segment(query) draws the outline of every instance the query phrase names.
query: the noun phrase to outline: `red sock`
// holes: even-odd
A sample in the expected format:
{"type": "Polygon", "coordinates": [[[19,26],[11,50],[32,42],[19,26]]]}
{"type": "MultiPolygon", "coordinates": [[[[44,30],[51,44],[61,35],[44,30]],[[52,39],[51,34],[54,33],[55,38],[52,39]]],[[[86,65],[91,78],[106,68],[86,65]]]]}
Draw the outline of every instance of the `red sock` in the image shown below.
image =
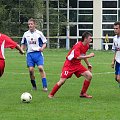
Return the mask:
{"type": "Polygon", "coordinates": [[[57,82],[50,93],[50,95],[54,96],[54,95],[58,90],[61,86],[58,86],[57,82]]]}
{"type": "Polygon", "coordinates": [[[84,80],[83,86],[81,92],[81,94],[86,93],[87,90],[90,84],[90,81],[86,80],[84,80]]]}

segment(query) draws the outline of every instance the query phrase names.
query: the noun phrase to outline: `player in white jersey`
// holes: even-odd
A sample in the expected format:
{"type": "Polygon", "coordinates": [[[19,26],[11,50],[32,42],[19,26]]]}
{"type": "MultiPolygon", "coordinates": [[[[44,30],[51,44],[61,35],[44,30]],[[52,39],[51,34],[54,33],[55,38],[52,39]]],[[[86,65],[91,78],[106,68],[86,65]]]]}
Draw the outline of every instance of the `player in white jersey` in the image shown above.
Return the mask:
{"type": "Polygon", "coordinates": [[[27,65],[29,69],[29,72],[32,86],[35,91],[37,89],[35,77],[34,73],[34,69],[35,65],[37,65],[42,79],[43,91],[47,91],[47,85],[46,74],[43,67],[44,63],[44,60],[43,53],[42,53],[46,46],[47,40],[41,31],[37,30],[36,27],[36,21],[32,18],[28,20],[28,24],[29,30],[25,32],[22,38],[21,45],[21,47],[24,51],[25,47],[27,52],[26,62],[27,60],[27,65]]]}
{"type": "Polygon", "coordinates": [[[115,66],[115,79],[119,84],[119,88],[120,86],[120,21],[118,21],[114,23],[114,31],[115,35],[113,39],[113,43],[112,50],[114,50],[115,51],[114,56],[112,60],[111,67],[114,68],[115,66]]]}

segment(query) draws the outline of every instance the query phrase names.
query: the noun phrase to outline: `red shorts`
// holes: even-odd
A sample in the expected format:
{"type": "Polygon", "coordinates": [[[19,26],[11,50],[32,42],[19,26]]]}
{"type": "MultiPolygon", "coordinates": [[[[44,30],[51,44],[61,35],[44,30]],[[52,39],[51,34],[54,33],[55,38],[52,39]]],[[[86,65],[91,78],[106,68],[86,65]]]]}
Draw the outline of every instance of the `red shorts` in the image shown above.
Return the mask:
{"type": "Polygon", "coordinates": [[[5,66],[5,61],[0,59],[0,77],[3,75],[5,66]]]}
{"type": "Polygon", "coordinates": [[[88,70],[88,69],[84,67],[81,63],[77,64],[73,64],[66,60],[62,69],[61,78],[69,78],[74,74],[75,74],[77,78],[81,76],[81,73],[83,73],[88,70]]]}

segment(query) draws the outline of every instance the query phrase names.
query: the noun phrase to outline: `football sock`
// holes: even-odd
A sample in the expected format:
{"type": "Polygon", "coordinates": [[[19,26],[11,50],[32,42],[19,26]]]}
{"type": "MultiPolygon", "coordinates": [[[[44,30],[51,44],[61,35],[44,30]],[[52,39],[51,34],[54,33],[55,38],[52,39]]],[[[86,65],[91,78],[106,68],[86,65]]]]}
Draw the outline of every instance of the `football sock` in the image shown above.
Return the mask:
{"type": "Polygon", "coordinates": [[[57,82],[50,93],[50,95],[54,96],[54,95],[58,90],[61,86],[58,86],[57,82]]]}
{"type": "Polygon", "coordinates": [[[36,88],[36,81],[35,80],[31,80],[31,83],[34,88],[36,88]]]}
{"type": "Polygon", "coordinates": [[[84,80],[83,86],[81,92],[81,94],[86,93],[87,90],[90,84],[90,81],[86,80],[84,80]]]}
{"type": "Polygon", "coordinates": [[[47,88],[47,82],[46,78],[42,78],[42,82],[43,88],[47,88]]]}

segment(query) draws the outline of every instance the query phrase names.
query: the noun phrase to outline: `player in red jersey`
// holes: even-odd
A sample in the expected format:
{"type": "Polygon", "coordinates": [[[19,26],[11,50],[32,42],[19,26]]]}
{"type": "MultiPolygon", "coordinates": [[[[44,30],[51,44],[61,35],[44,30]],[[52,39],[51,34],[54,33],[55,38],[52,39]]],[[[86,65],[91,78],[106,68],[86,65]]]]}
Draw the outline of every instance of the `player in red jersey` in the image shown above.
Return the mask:
{"type": "Polygon", "coordinates": [[[66,80],[72,76],[74,73],[78,79],[80,76],[84,76],[85,78],[82,89],[80,93],[80,97],[87,98],[92,98],[92,96],[88,95],[86,92],[90,84],[92,77],[92,72],[91,74],[92,67],[88,60],[88,58],[94,57],[94,53],[90,53],[89,55],[86,55],[86,53],[89,48],[89,44],[92,40],[92,34],[88,32],[84,32],[82,35],[82,41],[80,41],[73,46],[73,47],[68,54],[66,58],[66,60],[62,69],[62,71],[60,79],[55,85],[50,93],[49,92],[48,98],[53,98],[53,97],[60,87],[64,84],[66,80]],[[81,60],[84,60],[88,67],[88,69],[84,67],[81,63],[81,60]]]}
{"type": "Polygon", "coordinates": [[[19,45],[6,35],[5,34],[1,34],[0,32],[0,77],[3,75],[5,66],[5,59],[4,52],[4,48],[9,48],[14,49],[15,47],[18,51],[19,49],[20,54],[24,54],[24,52],[20,47],[19,45]]]}

